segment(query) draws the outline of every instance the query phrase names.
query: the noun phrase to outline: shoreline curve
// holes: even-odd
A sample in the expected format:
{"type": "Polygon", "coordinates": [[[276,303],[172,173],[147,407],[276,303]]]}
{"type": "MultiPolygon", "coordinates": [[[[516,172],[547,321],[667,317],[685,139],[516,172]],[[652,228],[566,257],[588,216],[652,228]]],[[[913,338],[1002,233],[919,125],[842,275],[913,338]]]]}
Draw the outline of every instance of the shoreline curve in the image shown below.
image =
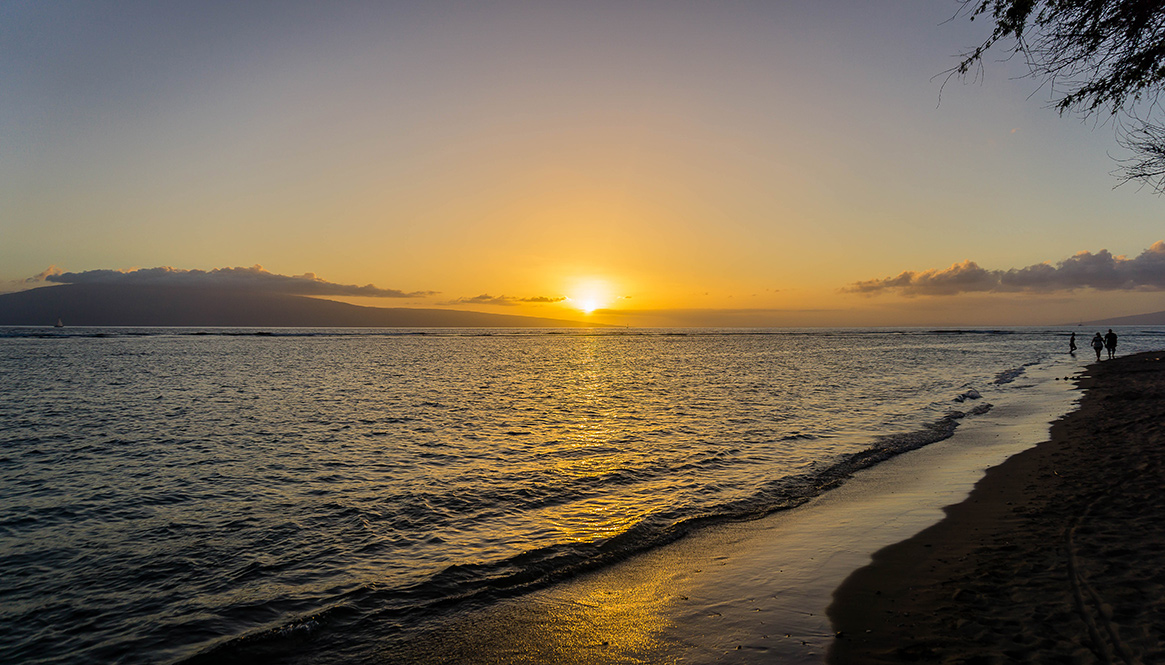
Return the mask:
{"type": "Polygon", "coordinates": [[[853,572],[835,592],[828,613],[837,634],[827,658],[833,664],[919,662],[939,663],[1040,661],[1073,662],[1165,662],[1165,519],[1165,371],[1165,351],[1140,353],[1090,365],[1079,385],[1085,390],[1078,407],[1052,424],[1050,439],[989,469],[965,501],[945,508],[946,518],[911,538],[878,551],[870,564],[853,572]]]}

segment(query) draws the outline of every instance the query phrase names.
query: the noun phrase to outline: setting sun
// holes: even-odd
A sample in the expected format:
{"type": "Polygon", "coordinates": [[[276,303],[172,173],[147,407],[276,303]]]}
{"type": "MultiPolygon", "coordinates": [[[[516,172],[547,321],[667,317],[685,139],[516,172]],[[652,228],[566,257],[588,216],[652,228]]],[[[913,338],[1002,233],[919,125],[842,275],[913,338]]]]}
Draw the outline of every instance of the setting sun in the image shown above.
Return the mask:
{"type": "Polygon", "coordinates": [[[604,280],[593,278],[580,280],[570,289],[568,299],[571,305],[586,314],[590,314],[597,310],[609,306],[613,298],[611,294],[612,290],[608,282],[604,280]]]}

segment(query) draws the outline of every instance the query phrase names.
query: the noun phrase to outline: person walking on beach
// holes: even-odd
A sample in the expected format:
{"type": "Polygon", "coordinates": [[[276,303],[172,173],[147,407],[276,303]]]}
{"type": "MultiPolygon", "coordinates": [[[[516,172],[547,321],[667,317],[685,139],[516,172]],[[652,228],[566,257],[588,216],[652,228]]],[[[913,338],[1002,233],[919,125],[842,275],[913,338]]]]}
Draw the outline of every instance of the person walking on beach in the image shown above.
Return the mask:
{"type": "Polygon", "coordinates": [[[1105,343],[1104,340],[1099,332],[1097,332],[1091,341],[1091,346],[1095,351],[1097,361],[1101,360],[1101,353],[1104,348],[1105,343]]]}
{"type": "Polygon", "coordinates": [[[1117,335],[1110,328],[1104,338],[1104,345],[1108,352],[1108,359],[1114,359],[1117,345],[1117,335]]]}
{"type": "Polygon", "coordinates": [[[1069,345],[1069,353],[1073,355],[1077,349],[1075,332],[1072,332],[1070,336],[1069,345]]]}

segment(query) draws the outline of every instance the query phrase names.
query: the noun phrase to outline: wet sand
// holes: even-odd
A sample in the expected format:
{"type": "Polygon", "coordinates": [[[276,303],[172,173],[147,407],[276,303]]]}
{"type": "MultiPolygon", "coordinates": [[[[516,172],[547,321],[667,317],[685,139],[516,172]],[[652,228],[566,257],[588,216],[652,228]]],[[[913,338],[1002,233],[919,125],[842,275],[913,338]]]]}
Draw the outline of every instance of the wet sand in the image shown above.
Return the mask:
{"type": "Polygon", "coordinates": [[[948,508],[946,519],[909,539],[876,552],[870,565],[855,571],[837,591],[828,612],[839,634],[830,647],[831,663],[1000,663],[1023,662],[1088,663],[1165,663],[1165,352],[1124,357],[1091,365],[1080,385],[1086,389],[1079,408],[1053,424],[1050,439],[989,470],[967,500],[948,508]]]}
{"type": "Polygon", "coordinates": [[[696,532],[674,543],[558,585],[450,619],[418,639],[386,645],[381,661],[399,663],[822,663],[837,639],[826,610],[835,589],[876,551],[910,537],[943,518],[943,507],[963,501],[986,469],[1048,438],[1050,420],[1070,410],[1079,393],[1062,365],[1043,376],[1023,376],[1007,403],[998,403],[988,414],[963,419],[954,437],[899,456],[858,473],[846,483],[794,509],[749,522],[726,524],[696,532]]]}

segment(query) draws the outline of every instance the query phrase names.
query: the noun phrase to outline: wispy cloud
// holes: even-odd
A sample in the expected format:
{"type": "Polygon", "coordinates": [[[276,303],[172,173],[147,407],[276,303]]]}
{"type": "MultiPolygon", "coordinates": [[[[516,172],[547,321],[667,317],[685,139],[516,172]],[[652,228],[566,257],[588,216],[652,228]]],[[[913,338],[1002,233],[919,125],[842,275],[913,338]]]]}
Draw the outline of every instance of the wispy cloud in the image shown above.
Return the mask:
{"type": "Polygon", "coordinates": [[[520,298],[502,295],[494,296],[487,294],[483,294],[473,297],[461,297],[445,303],[455,305],[465,304],[478,305],[511,306],[523,304],[551,304],[568,300],[563,296],[540,296],[520,298]]]}
{"type": "Polygon", "coordinates": [[[1088,288],[1100,290],[1165,290],[1165,241],[1158,241],[1135,258],[1112,255],[1107,249],[1094,253],[1083,251],[1056,264],[1044,263],[1005,270],[987,270],[970,261],[955,264],[945,269],[933,269],[919,272],[905,271],[894,277],[855,282],[842,291],[870,295],[886,292],[898,292],[904,295],[950,295],[975,292],[1053,292],[1088,288]]]}
{"type": "Polygon", "coordinates": [[[564,296],[535,296],[537,297],[521,298],[517,300],[522,303],[549,304],[561,302],[569,299],[564,296]]]}
{"type": "Polygon", "coordinates": [[[52,277],[62,274],[63,272],[59,267],[52,265],[44,271],[37,275],[23,280],[24,284],[33,284],[47,281],[52,277]]]}
{"type": "Polygon", "coordinates": [[[98,284],[210,288],[289,295],[312,296],[355,296],[389,298],[414,298],[435,295],[433,291],[406,292],[394,289],[383,289],[370,284],[364,286],[339,284],[326,281],[311,273],[295,276],[282,275],[269,272],[261,266],[220,268],[207,271],[162,267],[125,270],[94,270],[79,272],[64,272],[54,266],[34,277],[24,280],[28,284],[43,282],[69,284],[98,284]]]}
{"type": "Polygon", "coordinates": [[[22,291],[34,288],[43,285],[47,278],[63,271],[54,265],[37,275],[23,279],[12,279],[0,281],[0,294],[22,291]]]}

